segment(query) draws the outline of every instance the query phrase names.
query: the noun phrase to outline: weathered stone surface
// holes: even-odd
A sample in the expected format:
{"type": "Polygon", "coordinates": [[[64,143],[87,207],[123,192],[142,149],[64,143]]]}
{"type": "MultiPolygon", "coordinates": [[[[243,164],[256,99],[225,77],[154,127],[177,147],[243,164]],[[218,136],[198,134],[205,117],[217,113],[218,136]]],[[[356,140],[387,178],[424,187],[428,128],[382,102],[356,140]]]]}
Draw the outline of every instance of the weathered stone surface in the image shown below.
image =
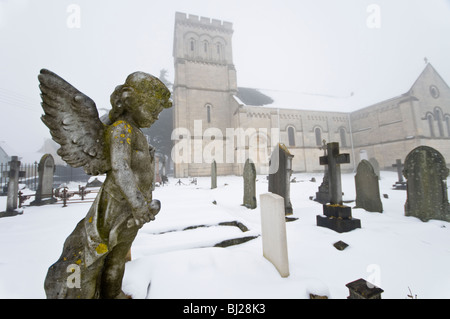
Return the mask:
{"type": "Polygon", "coordinates": [[[253,209],[257,208],[256,189],[256,171],[254,163],[252,163],[248,158],[245,164],[243,176],[244,182],[244,190],[243,205],[248,208],[253,209]]]}
{"type": "Polygon", "coordinates": [[[34,201],[29,204],[33,205],[40,205],[49,204],[53,203],[57,201],[53,196],[53,180],[55,168],[55,164],[53,156],[50,154],[44,154],[41,159],[38,166],[38,174],[39,178],[38,183],[38,187],[36,192],[36,196],[34,201]]]}
{"type": "Polygon", "coordinates": [[[384,290],[372,284],[361,278],[357,280],[350,283],[346,284],[346,286],[349,290],[349,294],[348,299],[381,299],[381,294],[384,290]]]}
{"type": "Polygon", "coordinates": [[[171,106],[170,93],[163,83],[156,78],[146,73],[136,72],[128,76],[125,83],[117,87],[111,96],[112,109],[109,114],[110,123],[104,124],[100,121],[95,104],[92,100],[57,75],[47,70],[41,70],[39,77],[43,109],[45,113],[41,120],[49,127],[53,139],[62,146],[57,153],[69,164],[76,167],[83,166],[86,172],[92,175],[106,173],[107,176],[97,196],[86,217],[78,223],[74,230],[66,239],[61,256],[49,269],[44,284],[47,298],[126,298],[121,289],[127,255],[138,230],[146,223],[154,219],[160,208],[160,201],[152,199],[152,191],[154,171],[154,161],[147,140],[139,128],[150,127],[157,119],[159,114],[163,109],[171,106]]]}
{"type": "Polygon", "coordinates": [[[379,178],[375,172],[370,162],[366,160],[362,160],[359,164],[357,168],[357,172],[355,176],[356,200],[356,208],[362,208],[370,212],[382,212],[383,208],[382,203],[380,198],[379,183],[379,178]]]}
{"type": "Polygon", "coordinates": [[[405,215],[416,217],[425,222],[431,219],[450,221],[450,209],[448,200],[446,179],[449,173],[444,157],[436,150],[427,146],[419,146],[410,152],[405,159],[403,174],[407,180],[407,200],[405,204],[405,215]]]}

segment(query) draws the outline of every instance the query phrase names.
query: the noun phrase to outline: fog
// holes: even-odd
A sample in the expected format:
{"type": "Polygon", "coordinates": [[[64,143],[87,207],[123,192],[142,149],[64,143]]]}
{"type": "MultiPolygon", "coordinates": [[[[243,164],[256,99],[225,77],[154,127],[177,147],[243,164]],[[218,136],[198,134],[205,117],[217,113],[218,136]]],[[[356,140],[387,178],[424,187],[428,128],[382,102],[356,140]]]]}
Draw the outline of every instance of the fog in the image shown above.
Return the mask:
{"type": "Polygon", "coordinates": [[[450,0],[444,0],[370,0],[330,0],[310,1],[288,0],[229,0],[225,1],[181,0],[150,1],[146,0],[39,0],[0,0],[0,106],[2,122],[0,126],[0,141],[4,141],[19,154],[39,149],[49,135],[48,130],[40,120],[41,110],[37,76],[41,68],[47,68],[57,73],[95,101],[98,108],[109,108],[109,97],[115,86],[123,83],[127,75],[138,70],[158,75],[161,69],[167,69],[169,80],[174,81],[172,52],[175,11],[233,22],[233,41],[233,57],[237,72],[238,86],[312,93],[342,97],[354,96],[362,107],[407,92],[425,66],[424,58],[430,61],[446,82],[450,84],[450,0]]]}

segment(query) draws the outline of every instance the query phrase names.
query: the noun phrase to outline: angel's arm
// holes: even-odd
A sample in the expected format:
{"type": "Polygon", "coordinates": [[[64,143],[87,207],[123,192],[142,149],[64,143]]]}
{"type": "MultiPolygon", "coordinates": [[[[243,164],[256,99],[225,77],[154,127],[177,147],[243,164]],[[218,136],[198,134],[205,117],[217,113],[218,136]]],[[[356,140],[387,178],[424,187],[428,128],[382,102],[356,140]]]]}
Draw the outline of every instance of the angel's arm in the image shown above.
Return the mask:
{"type": "Polygon", "coordinates": [[[141,225],[153,219],[149,206],[152,201],[147,199],[139,188],[133,171],[131,165],[132,147],[131,134],[125,123],[120,125],[111,125],[110,128],[111,133],[109,138],[111,162],[111,173],[117,186],[118,186],[132,209],[132,213],[135,220],[141,225]]]}

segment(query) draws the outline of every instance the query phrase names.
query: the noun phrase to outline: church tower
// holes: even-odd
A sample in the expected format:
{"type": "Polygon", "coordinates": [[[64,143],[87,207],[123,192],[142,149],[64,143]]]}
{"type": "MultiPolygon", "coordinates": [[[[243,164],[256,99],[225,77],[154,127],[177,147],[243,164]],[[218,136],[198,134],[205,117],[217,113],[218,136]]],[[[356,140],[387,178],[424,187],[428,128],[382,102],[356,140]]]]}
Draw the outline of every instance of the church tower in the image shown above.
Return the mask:
{"type": "Polygon", "coordinates": [[[174,110],[174,132],[172,138],[175,144],[172,155],[174,161],[175,177],[202,176],[209,176],[212,159],[217,161],[217,174],[222,175],[233,174],[234,164],[226,162],[226,145],[225,141],[226,129],[233,127],[233,118],[232,100],[237,91],[236,73],[232,57],[232,36],[233,32],[232,23],[176,12],[175,20],[173,52],[175,71],[175,76],[173,92],[174,110]]]}

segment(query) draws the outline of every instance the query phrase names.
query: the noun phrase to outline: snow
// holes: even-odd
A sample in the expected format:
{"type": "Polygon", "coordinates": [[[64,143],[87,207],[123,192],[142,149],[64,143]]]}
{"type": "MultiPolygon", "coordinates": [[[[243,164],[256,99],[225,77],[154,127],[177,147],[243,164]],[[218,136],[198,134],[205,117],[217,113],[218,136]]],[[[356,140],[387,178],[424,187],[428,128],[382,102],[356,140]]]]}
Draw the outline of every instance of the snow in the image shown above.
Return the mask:
{"type": "MultiPolygon", "coordinates": [[[[210,190],[210,177],[199,177],[197,185],[176,185],[177,179],[170,179],[169,186],[157,187],[153,197],[162,201],[162,208],[155,221],[145,225],[140,231],[132,247],[132,261],[127,263],[122,290],[136,298],[223,298],[282,299],[295,298],[309,298],[309,294],[325,295],[334,299],[345,299],[349,295],[346,283],[363,278],[383,289],[382,299],[405,299],[410,292],[418,298],[450,298],[450,245],[450,226],[448,222],[433,220],[425,223],[413,217],[405,217],[403,209],[407,192],[390,189],[397,179],[397,173],[381,171],[380,194],[388,194],[389,198],[382,197],[384,213],[369,213],[362,209],[352,209],[353,216],[361,220],[362,228],[347,233],[339,234],[329,229],[316,226],[316,215],[322,214],[322,206],[308,198],[315,195],[322,178],[321,174],[293,174],[299,182],[291,184],[291,199],[296,221],[286,223],[290,276],[282,279],[274,266],[262,256],[262,245],[260,223],[260,208],[249,210],[242,206],[243,188],[242,176],[218,176],[218,189],[210,190]],[[225,239],[248,236],[260,236],[246,243],[225,248],[212,247],[225,239]],[[233,226],[218,226],[220,222],[240,221],[249,229],[246,233],[233,226]],[[332,245],[340,239],[350,245],[341,252],[332,245]],[[202,226],[183,231],[187,226],[202,226]],[[315,177],[318,182],[310,182],[311,177],[315,177]]],[[[65,239],[87,212],[91,203],[68,204],[64,209],[61,203],[38,207],[25,207],[22,215],[0,219],[0,298],[45,298],[43,283],[48,267],[58,259],[65,239]]],[[[344,200],[355,199],[354,174],[342,174],[344,200]]],[[[258,176],[257,187],[258,205],[260,194],[267,192],[268,183],[264,176],[258,176]]],[[[6,197],[0,197],[0,207],[6,207],[6,197]]],[[[68,184],[71,189],[78,190],[77,185],[68,184]]],[[[87,196],[92,200],[94,192],[87,196]]]]}

